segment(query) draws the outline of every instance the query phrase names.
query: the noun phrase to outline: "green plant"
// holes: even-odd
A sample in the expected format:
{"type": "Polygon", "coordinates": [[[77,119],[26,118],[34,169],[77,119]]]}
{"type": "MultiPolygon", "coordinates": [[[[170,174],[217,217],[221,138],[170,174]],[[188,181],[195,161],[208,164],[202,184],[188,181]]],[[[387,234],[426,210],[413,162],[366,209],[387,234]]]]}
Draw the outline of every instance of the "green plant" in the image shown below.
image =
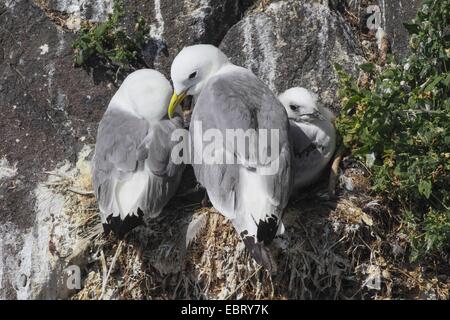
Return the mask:
{"type": "Polygon", "coordinates": [[[93,26],[89,23],[84,23],[77,35],[77,37],[73,44],[75,51],[75,66],[84,66],[95,61],[99,62],[107,66],[120,70],[125,70],[132,69],[143,61],[141,52],[148,39],[149,29],[144,18],[140,17],[136,18],[134,29],[129,35],[121,21],[124,17],[124,8],[122,0],[114,0],[113,11],[106,21],[93,26]]]}
{"type": "Polygon", "coordinates": [[[365,160],[373,174],[373,189],[377,192],[385,194],[388,198],[398,204],[403,216],[412,251],[411,258],[415,260],[426,253],[437,252],[450,247],[450,181],[449,177],[450,165],[450,37],[449,33],[450,15],[450,0],[425,0],[423,6],[412,23],[404,24],[410,34],[410,55],[403,64],[397,64],[394,58],[390,56],[388,65],[382,70],[369,63],[361,66],[362,70],[370,75],[372,82],[370,88],[359,86],[353,78],[344,72],[340,66],[335,66],[340,76],[341,88],[339,93],[342,100],[342,115],[338,118],[337,125],[346,146],[351,149],[353,154],[365,160]]]}

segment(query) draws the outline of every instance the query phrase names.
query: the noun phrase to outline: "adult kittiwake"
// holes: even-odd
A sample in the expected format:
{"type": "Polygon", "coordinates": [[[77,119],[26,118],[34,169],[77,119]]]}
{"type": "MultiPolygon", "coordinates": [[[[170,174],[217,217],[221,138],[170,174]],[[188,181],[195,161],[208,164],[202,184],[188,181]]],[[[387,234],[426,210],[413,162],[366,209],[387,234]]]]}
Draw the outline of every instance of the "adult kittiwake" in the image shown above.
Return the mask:
{"type": "Polygon", "coordinates": [[[125,80],[112,99],[99,125],[93,163],[93,183],[105,232],[109,233],[112,229],[120,239],[133,228],[144,223],[145,219],[157,216],[175,193],[180,182],[184,166],[173,162],[171,156],[172,148],[179,142],[171,140],[171,134],[176,130],[182,130],[183,123],[180,117],[175,117],[169,121],[167,117],[167,110],[172,92],[172,88],[168,80],[156,70],[144,69],[132,73],[125,80]]]}
{"type": "Polygon", "coordinates": [[[180,52],[173,62],[171,72],[175,92],[169,108],[169,117],[173,115],[174,110],[187,95],[193,95],[195,104],[190,126],[193,165],[196,178],[205,188],[213,206],[233,223],[235,229],[256,261],[270,271],[275,271],[276,266],[266,246],[270,244],[276,235],[283,232],[281,217],[289,199],[291,188],[291,154],[289,138],[289,121],[286,112],[280,102],[270,89],[250,71],[230,63],[226,55],[212,45],[197,45],[185,48],[180,52]]]}
{"type": "Polygon", "coordinates": [[[317,103],[317,97],[306,89],[297,87],[288,90],[279,96],[279,98],[286,110],[291,124],[291,141],[293,149],[294,188],[299,189],[308,186],[318,179],[334,154],[336,146],[336,132],[333,122],[335,117],[331,111],[325,107],[317,103]]]}

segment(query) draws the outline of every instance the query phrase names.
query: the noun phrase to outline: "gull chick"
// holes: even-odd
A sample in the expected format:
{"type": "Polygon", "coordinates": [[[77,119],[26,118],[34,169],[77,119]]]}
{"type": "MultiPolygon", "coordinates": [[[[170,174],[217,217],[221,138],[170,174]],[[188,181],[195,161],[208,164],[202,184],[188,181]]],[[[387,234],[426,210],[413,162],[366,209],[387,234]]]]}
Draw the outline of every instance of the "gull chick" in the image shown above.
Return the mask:
{"type": "Polygon", "coordinates": [[[335,117],[333,113],[328,109],[318,104],[316,96],[305,88],[295,87],[286,91],[279,96],[279,99],[287,111],[290,122],[290,133],[293,152],[294,188],[298,190],[310,185],[316,181],[333,156],[336,148],[336,131],[333,124],[335,117]]]}

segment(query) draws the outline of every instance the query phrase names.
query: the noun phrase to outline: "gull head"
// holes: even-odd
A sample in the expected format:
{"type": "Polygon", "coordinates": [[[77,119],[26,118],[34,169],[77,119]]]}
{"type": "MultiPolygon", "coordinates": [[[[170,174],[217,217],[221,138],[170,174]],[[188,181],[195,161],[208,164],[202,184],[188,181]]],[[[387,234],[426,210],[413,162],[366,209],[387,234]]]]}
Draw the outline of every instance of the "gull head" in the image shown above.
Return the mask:
{"type": "Polygon", "coordinates": [[[296,87],[286,91],[279,96],[280,101],[286,109],[289,119],[299,122],[307,122],[312,123],[318,121],[322,121],[326,120],[331,121],[335,118],[332,112],[325,108],[319,106],[317,102],[318,98],[315,94],[304,88],[296,87]]]}
{"type": "Polygon", "coordinates": [[[186,96],[192,96],[197,97],[201,92],[204,86],[210,78],[216,74],[220,69],[229,63],[227,56],[215,46],[209,45],[194,45],[183,49],[176,57],[173,62],[171,69],[171,76],[175,91],[169,107],[169,117],[171,117],[177,106],[183,101],[186,96]]]}
{"type": "Polygon", "coordinates": [[[167,113],[167,106],[173,91],[170,83],[162,74],[157,71],[149,69],[143,69],[131,73],[124,81],[116,93],[111,101],[111,106],[122,109],[135,114],[139,117],[143,118],[150,122],[158,121],[166,117],[167,113]]]}

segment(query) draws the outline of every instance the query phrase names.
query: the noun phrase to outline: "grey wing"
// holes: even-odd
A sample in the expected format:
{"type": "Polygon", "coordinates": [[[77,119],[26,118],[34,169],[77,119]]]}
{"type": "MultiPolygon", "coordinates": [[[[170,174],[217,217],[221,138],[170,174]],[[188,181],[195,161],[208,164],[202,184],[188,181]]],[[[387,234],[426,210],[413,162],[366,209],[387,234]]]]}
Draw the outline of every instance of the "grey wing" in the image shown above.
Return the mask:
{"type": "Polygon", "coordinates": [[[148,131],[148,123],[144,120],[134,117],[130,114],[117,110],[108,110],[100,122],[97,137],[93,162],[93,182],[95,194],[98,202],[101,214],[102,222],[106,223],[109,216],[115,216],[119,215],[119,210],[115,196],[115,191],[117,183],[122,180],[126,180],[142,166],[146,155],[139,152],[140,146],[148,131]]]}
{"type": "Polygon", "coordinates": [[[141,153],[144,148],[143,153],[149,155],[144,163],[151,173],[149,181],[148,190],[149,199],[147,201],[147,206],[150,213],[150,217],[156,216],[164,207],[177,191],[185,165],[182,163],[174,162],[172,158],[172,150],[177,144],[182,142],[181,134],[177,136],[177,139],[172,139],[172,134],[176,129],[188,133],[183,127],[183,121],[179,118],[175,118],[171,120],[163,120],[153,124],[141,147],[141,153]]]}
{"type": "Polygon", "coordinates": [[[172,149],[179,143],[183,141],[180,140],[181,135],[173,136],[175,138],[171,138],[176,129],[184,132],[182,118],[176,117],[171,120],[162,120],[152,125],[140,149],[143,154],[148,154],[146,163],[151,172],[155,175],[159,176],[174,177],[180,169],[184,168],[184,166],[174,162],[171,158],[172,149]]]}
{"type": "MultiPolygon", "coordinates": [[[[278,161],[278,169],[275,174],[266,176],[252,175],[259,170],[251,165],[209,164],[194,164],[194,169],[197,179],[205,187],[214,206],[226,216],[232,220],[236,229],[258,262],[264,263],[264,254],[261,243],[270,243],[277,233],[283,209],[287,204],[291,189],[291,155],[289,137],[289,124],[286,111],[270,89],[250,72],[246,71],[223,75],[210,80],[203,90],[196,103],[193,114],[190,131],[192,140],[199,139],[198,131],[195,125],[196,121],[202,125],[203,133],[208,129],[218,129],[225,138],[227,129],[256,129],[267,129],[269,139],[271,130],[277,131],[279,138],[278,149],[268,138],[266,147],[278,161]],[[261,210],[252,211],[250,204],[251,198],[258,202],[258,196],[264,205],[261,210]],[[258,195],[256,190],[251,190],[252,183],[263,186],[264,195],[258,195]],[[246,195],[251,195],[250,200],[246,200],[246,195]]],[[[246,149],[245,154],[240,154],[235,150],[231,150],[226,146],[227,152],[245,160],[251,151],[246,149]]],[[[194,143],[194,155],[196,150],[194,143]]]]}
{"type": "Polygon", "coordinates": [[[308,186],[317,180],[333,155],[335,148],[335,135],[334,128],[330,122],[327,128],[330,134],[324,134],[316,128],[311,126],[303,128],[298,125],[294,122],[291,122],[291,139],[293,146],[293,153],[294,183],[296,189],[299,189],[308,186]]]}
{"type": "Polygon", "coordinates": [[[294,157],[300,157],[304,152],[312,147],[313,143],[313,142],[308,136],[294,121],[290,121],[290,134],[292,146],[293,153],[294,157]]]}
{"type": "Polygon", "coordinates": [[[295,122],[291,121],[290,126],[290,133],[292,145],[294,180],[294,185],[296,189],[302,188],[310,184],[317,175],[317,168],[322,161],[322,156],[314,142],[295,122]]]}
{"type": "MultiPolygon", "coordinates": [[[[287,115],[285,110],[279,101],[268,87],[249,71],[244,71],[221,78],[217,77],[209,82],[202,92],[196,103],[191,123],[194,123],[190,130],[193,138],[195,127],[195,121],[201,124],[203,133],[209,129],[218,129],[226,137],[226,129],[241,129],[245,130],[252,129],[259,130],[257,129],[277,130],[279,134],[279,141],[282,142],[276,152],[280,153],[283,148],[290,148],[289,128],[287,115]]],[[[218,171],[215,167],[213,175],[199,173],[201,179],[208,179],[214,181],[216,176],[221,177],[225,175],[226,167],[218,171]]],[[[244,154],[239,154],[234,150],[236,157],[240,157],[244,161],[248,160],[250,151],[247,147],[244,154]]],[[[234,181],[225,180],[224,190],[228,190],[234,181]]],[[[270,133],[266,143],[270,153],[271,146],[270,133]]],[[[287,189],[283,185],[283,190],[287,189]]]]}

